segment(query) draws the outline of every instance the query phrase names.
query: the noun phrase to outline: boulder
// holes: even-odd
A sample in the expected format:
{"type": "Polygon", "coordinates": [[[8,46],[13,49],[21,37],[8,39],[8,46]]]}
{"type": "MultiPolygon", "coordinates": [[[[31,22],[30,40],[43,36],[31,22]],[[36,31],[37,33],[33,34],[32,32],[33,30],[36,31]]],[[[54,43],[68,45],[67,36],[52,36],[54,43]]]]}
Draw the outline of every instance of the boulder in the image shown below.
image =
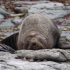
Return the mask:
{"type": "Polygon", "coordinates": [[[17,13],[24,13],[22,12],[27,13],[28,13],[28,9],[24,7],[15,7],[14,12],[17,13]]]}
{"type": "Polygon", "coordinates": [[[6,10],[2,8],[0,8],[0,14],[1,14],[5,16],[11,15],[9,14],[11,13],[6,10]]]}
{"type": "Polygon", "coordinates": [[[3,28],[7,28],[14,27],[14,25],[11,21],[11,19],[6,19],[4,23],[3,21],[1,25],[0,24],[1,29],[3,26],[3,28]]]}
{"type": "Polygon", "coordinates": [[[29,14],[40,13],[41,13],[51,18],[52,19],[56,19],[61,17],[61,18],[65,16],[65,15],[70,13],[70,11],[69,7],[65,7],[62,3],[52,2],[47,2],[49,3],[45,3],[34,5],[33,4],[28,12],[29,14]]]}
{"type": "MultiPolygon", "coordinates": [[[[3,70],[70,70],[70,61],[68,61],[70,59],[69,55],[70,57],[70,50],[66,50],[56,49],[47,49],[43,50],[37,50],[39,51],[35,50],[37,51],[27,50],[19,50],[14,54],[12,54],[8,52],[0,52],[0,69],[3,70]],[[31,62],[26,60],[26,61],[21,58],[20,57],[21,54],[23,57],[24,53],[27,54],[29,53],[30,55],[26,55],[28,56],[32,55],[33,54],[31,53],[36,53],[33,55],[35,56],[38,55],[37,57],[39,58],[43,58],[43,57],[39,57],[38,52],[41,56],[45,55],[46,53],[48,56],[49,59],[51,55],[51,60],[53,57],[54,61],[53,60],[51,61],[52,60],[47,61],[49,60],[45,61],[41,61],[37,62],[39,61],[33,62],[31,62]],[[66,61],[59,61],[61,59],[61,60],[64,59],[62,60],[67,59],[69,59],[66,61]],[[41,54],[43,53],[43,55],[41,54]],[[57,61],[55,60],[59,60],[57,61]],[[26,52],[27,51],[29,52],[26,52]]],[[[32,57],[34,56],[32,56],[30,56],[32,57]]],[[[46,55],[45,57],[47,57],[46,55]]]]}
{"type": "Polygon", "coordinates": [[[29,50],[19,50],[17,51],[17,55],[23,57],[30,58],[43,60],[44,59],[52,61],[59,61],[57,62],[62,61],[66,61],[70,60],[70,54],[69,50],[66,50],[54,49],[49,50],[51,49],[46,49],[44,50],[35,50],[37,51],[29,50]]]}
{"type": "Polygon", "coordinates": [[[24,18],[12,18],[11,22],[14,24],[20,24],[23,19],[24,18]]]}

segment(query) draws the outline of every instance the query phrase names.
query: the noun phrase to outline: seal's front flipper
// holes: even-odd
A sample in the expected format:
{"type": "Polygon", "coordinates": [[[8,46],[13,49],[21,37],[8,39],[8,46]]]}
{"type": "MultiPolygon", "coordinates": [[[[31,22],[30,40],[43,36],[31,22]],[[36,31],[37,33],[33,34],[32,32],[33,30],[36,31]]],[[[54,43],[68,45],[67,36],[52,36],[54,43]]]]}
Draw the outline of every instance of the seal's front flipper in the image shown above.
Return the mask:
{"type": "Polygon", "coordinates": [[[17,41],[18,33],[15,33],[6,38],[1,41],[0,42],[1,44],[5,44],[6,46],[10,46],[8,47],[15,49],[13,50],[17,50],[17,41]]]}
{"type": "Polygon", "coordinates": [[[15,50],[8,46],[4,44],[0,44],[0,51],[8,52],[13,53],[15,52],[15,50]]]}

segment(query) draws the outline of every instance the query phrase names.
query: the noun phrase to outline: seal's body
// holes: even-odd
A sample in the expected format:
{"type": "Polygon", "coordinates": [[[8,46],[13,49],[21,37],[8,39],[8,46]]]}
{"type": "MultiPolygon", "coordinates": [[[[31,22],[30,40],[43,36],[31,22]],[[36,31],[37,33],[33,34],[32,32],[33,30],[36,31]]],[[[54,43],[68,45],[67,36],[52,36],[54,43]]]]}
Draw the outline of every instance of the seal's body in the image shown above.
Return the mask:
{"type": "Polygon", "coordinates": [[[17,45],[18,49],[28,49],[32,50],[45,49],[49,49],[55,47],[59,42],[59,40],[60,36],[59,31],[55,23],[49,18],[41,14],[33,14],[25,18],[22,22],[21,27],[19,32],[17,45]]]}
{"type": "Polygon", "coordinates": [[[0,43],[2,47],[1,46],[0,50],[12,52],[15,50],[25,49],[28,50],[33,50],[46,49],[57,48],[66,49],[70,49],[70,45],[66,45],[60,44],[59,46],[59,40],[60,36],[58,28],[56,24],[49,18],[41,14],[33,14],[31,15],[26,17],[22,22],[22,24],[21,24],[19,33],[16,33],[6,38],[1,41],[0,42],[0,43]]]}

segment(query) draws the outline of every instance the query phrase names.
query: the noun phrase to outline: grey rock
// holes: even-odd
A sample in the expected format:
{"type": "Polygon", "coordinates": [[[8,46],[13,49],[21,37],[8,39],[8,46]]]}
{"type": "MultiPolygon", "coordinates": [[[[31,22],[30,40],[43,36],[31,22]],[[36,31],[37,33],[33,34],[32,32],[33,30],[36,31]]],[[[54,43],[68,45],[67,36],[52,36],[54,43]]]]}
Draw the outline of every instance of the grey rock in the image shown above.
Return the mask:
{"type": "Polygon", "coordinates": [[[1,13],[0,16],[0,24],[1,22],[4,18],[4,17],[1,13]]]}
{"type": "Polygon", "coordinates": [[[70,6],[65,6],[67,7],[65,8],[70,10],[70,6]]]}
{"type": "Polygon", "coordinates": [[[7,16],[11,14],[11,13],[6,10],[2,8],[0,8],[0,14],[5,15],[3,16],[7,16]]]}
{"type": "Polygon", "coordinates": [[[3,19],[4,17],[1,13],[0,15],[0,19],[3,19]]]}
{"type": "Polygon", "coordinates": [[[16,54],[12,54],[8,52],[0,52],[0,60],[8,61],[9,60],[14,59],[17,55],[16,54]]]}
{"type": "Polygon", "coordinates": [[[7,32],[3,34],[6,35],[8,37],[13,34],[18,32],[19,31],[16,31],[12,32],[7,32]]]}
{"type": "Polygon", "coordinates": [[[16,70],[16,67],[5,64],[0,64],[0,70],[16,70]]]}
{"type": "Polygon", "coordinates": [[[48,0],[46,1],[42,0],[44,1],[40,0],[42,1],[36,1],[38,2],[34,1],[30,2],[32,1],[15,1],[14,4],[18,4],[29,5],[34,5],[43,3],[47,2],[51,2],[48,0]]]}
{"type": "Polygon", "coordinates": [[[1,5],[0,8],[5,9],[3,10],[7,10],[4,5],[1,5]]]}
{"type": "MultiPolygon", "coordinates": [[[[69,50],[55,49],[46,49],[44,50],[33,51],[31,50],[19,50],[14,54],[12,54],[8,52],[1,52],[0,50],[0,70],[70,70],[70,50],[68,49],[69,50]],[[28,58],[42,59],[45,58],[48,60],[43,62],[42,61],[40,62],[33,62],[25,61],[21,59],[17,59],[15,58],[19,56],[24,56],[22,57],[26,56],[28,58]]],[[[32,6],[29,11],[29,14],[35,13],[39,13],[39,12],[44,14],[47,15],[53,19],[57,18],[60,19],[61,23],[64,19],[59,18],[62,17],[67,14],[70,13],[70,6],[68,6],[67,5],[66,10],[64,6],[63,7],[53,8],[49,9],[51,8],[44,7],[42,6],[36,7],[32,6]],[[54,10],[52,10],[50,9],[52,9],[54,10]],[[53,9],[57,9],[55,10],[53,9]],[[61,10],[58,10],[59,9],[61,10]],[[60,14],[57,14],[58,13],[60,14]]],[[[21,19],[17,18],[13,19],[12,18],[13,23],[12,21],[11,23],[11,19],[9,19],[4,22],[0,25],[0,27],[5,27],[7,28],[13,26],[21,21],[21,19]]],[[[0,7],[1,16],[0,18],[1,20],[5,17],[3,15],[9,14],[8,13],[4,6],[2,7],[0,7]]],[[[61,36],[65,36],[66,38],[70,40],[70,31],[63,31],[61,35],[61,36]]],[[[33,3],[29,2],[29,3],[26,4],[30,4],[29,5],[37,4],[41,4],[43,2],[39,3],[33,3]]],[[[70,24],[70,19],[67,19],[66,22],[70,24]]],[[[6,32],[8,33],[4,33],[9,36],[10,34],[14,34],[12,33],[10,33],[6,32]]],[[[25,5],[26,3],[25,1],[24,3],[25,5]]],[[[61,27],[59,28],[63,28],[65,27],[61,27]]],[[[19,2],[18,2],[19,4],[21,3],[19,2]]]]}
{"type": "Polygon", "coordinates": [[[51,18],[52,19],[56,19],[61,17],[61,18],[70,13],[70,10],[65,7],[62,3],[55,3],[57,2],[54,3],[50,2],[52,3],[48,2],[50,3],[44,3],[31,6],[30,10],[28,11],[29,15],[32,14],[37,13],[41,13],[51,18]]]}
{"type": "Polygon", "coordinates": [[[69,70],[70,64],[70,63],[65,62],[64,64],[63,62],[61,63],[49,62],[47,62],[47,65],[57,70],[69,70]]]}
{"type": "Polygon", "coordinates": [[[10,21],[14,24],[20,24],[22,22],[23,18],[14,18],[10,21]]]}
{"type": "Polygon", "coordinates": [[[70,31],[62,31],[61,37],[62,36],[64,36],[69,37],[70,35],[70,31]]]}
{"type": "Polygon", "coordinates": [[[44,59],[56,61],[65,61],[70,60],[69,54],[70,55],[69,51],[67,50],[63,51],[65,50],[53,49],[49,50],[51,49],[46,49],[44,50],[39,50],[35,51],[29,50],[18,50],[16,54],[19,56],[25,57],[28,58],[40,59],[44,59]],[[67,55],[67,56],[66,57],[66,55],[67,55]]]}
{"type": "MultiPolygon", "coordinates": [[[[45,62],[29,62],[29,61],[25,61],[21,59],[15,59],[16,57],[18,57],[17,53],[20,53],[18,51],[21,51],[19,50],[17,51],[17,53],[14,54],[12,54],[8,52],[0,52],[0,68],[1,70],[70,70],[70,62],[69,61],[67,62],[65,61],[65,62],[62,61],[62,62],[60,62],[58,61],[58,62],[55,62],[56,59],[54,61],[45,61],[45,62]]],[[[56,55],[51,54],[52,52],[56,54],[57,53],[58,54],[58,52],[62,53],[67,58],[68,56],[70,56],[70,55],[67,55],[67,53],[69,53],[69,50],[61,50],[61,49],[51,49],[51,50],[47,49],[47,52],[49,52],[51,56],[52,55],[55,58],[56,55]],[[58,51],[56,52],[56,51],[58,51]],[[65,54],[66,53],[66,55],[65,54]]],[[[38,52],[46,52],[46,49],[45,50],[38,50],[38,52]]],[[[23,51],[25,51],[25,52],[28,51],[27,53],[30,53],[27,49],[26,51],[24,50],[23,51]]],[[[31,51],[31,52],[36,52],[36,51],[31,51]]],[[[22,50],[21,50],[22,51],[22,50]]],[[[30,54],[31,55],[31,54],[30,54]]],[[[61,56],[60,56],[61,57],[61,56]]],[[[60,58],[59,58],[60,59],[60,58]]],[[[69,59],[70,59],[70,58],[69,59]]]]}
{"type": "Polygon", "coordinates": [[[9,27],[14,27],[14,25],[11,21],[11,19],[6,19],[5,22],[3,22],[0,26],[1,27],[6,28],[4,27],[11,28],[9,27]]]}
{"type": "Polygon", "coordinates": [[[15,7],[14,11],[17,13],[28,13],[28,9],[24,7],[15,7]]]}

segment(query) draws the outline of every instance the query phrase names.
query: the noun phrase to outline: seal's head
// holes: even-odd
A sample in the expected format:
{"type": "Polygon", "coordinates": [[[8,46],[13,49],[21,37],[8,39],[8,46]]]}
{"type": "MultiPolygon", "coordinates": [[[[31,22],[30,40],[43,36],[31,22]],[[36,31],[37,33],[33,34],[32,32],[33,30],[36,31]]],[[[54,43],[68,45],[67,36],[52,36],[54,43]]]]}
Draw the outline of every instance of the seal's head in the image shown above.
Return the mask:
{"type": "Polygon", "coordinates": [[[33,50],[45,49],[47,44],[46,38],[43,37],[40,33],[32,31],[33,32],[29,32],[29,33],[25,39],[24,42],[24,49],[33,50]]]}

